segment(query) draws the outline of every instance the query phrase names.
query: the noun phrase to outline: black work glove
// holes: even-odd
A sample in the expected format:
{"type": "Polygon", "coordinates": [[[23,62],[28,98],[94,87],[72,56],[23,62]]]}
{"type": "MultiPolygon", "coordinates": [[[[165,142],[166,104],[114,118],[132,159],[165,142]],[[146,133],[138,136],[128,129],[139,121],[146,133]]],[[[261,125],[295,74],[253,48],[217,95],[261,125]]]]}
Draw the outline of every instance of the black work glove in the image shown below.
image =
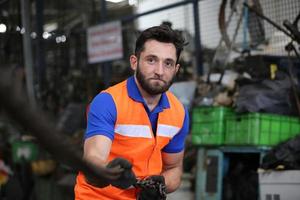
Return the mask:
{"type": "Polygon", "coordinates": [[[127,160],[123,158],[116,158],[111,161],[110,161],[106,167],[109,168],[113,168],[119,166],[123,169],[124,169],[119,178],[115,180],[112,180],[111,185],[122,189],[125,189],[137,182],[136,177],[133,171],[132,170],[132,164],[127,160]]]}
{"type": "Polygon", "coordinates": [[[150,186],[147,186],[143,187],[137,196],[137,200],[165,200],[166,198],[166,189],[165,180],[163,176],[159,175],[154,175],[147,178],[146,179],[146,180],[150,180],[149,185],[150,186]]]}
{"type": "Polygon", "coordinates": [[[85,176],[88,183],[96,187],[100,187],[101,188],[109,186],[110,184],[116,187],[123,189],[125,189],[132,185],[136,182],[136,178],[131,168],[132,168],[132,164],[128,161],[126,159],[120,158],[115,158],[107,164],[106,169],[110,169],[117,168],[116,171],[118,171],[114,176],[119,177],[117,178],[111,177],[110,179],[109,177],[102,179],[100,179],[93,176],[89,176],[89,174],[86,174],[85,176]]]}

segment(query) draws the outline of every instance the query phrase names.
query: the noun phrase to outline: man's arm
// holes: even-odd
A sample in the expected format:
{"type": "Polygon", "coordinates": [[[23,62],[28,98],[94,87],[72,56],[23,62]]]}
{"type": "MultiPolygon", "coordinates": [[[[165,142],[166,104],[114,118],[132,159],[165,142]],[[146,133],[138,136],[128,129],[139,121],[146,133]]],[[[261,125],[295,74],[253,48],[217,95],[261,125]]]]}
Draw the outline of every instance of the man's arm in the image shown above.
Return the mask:
{"type": "Polygon", "coordinates": [[[96,165],[97,166],[106,166],[107,162],[107,160],[111,147],[112,142],[111,139],[106,136],[102,135],[96,135],[92,137],[86,139],[84,143],[84,153],[83,158],[88,161],[96,165]]]}
{"type": "Polygon", "coordinates": [[[116,187],[124,189],[135,183],[136,179],[134,174],[132,170],[132,164],[128,161],[122,158],[116,158],[108,162],[107,158],[108,159],[114,137],[114,127],[116,119],[116,108],[112,98],[110,94],[105,93],[101,93],[96,96],[91,104],[88,114],[87,128],[85,136],[84,147],[84,153],[83,158],[89,162],[94,164],[94,166],[121,169],[120,173],[118,175],[115,179],[108,182],[104,183],[100,180],[98,180],[94,177],[87,177],[86,175],[86,180],[92,185],[98,187],[104,187],[110,184],[116,187]]]}
{"type": "MultiPolygon", "coordinates": [[[[103,167],[106,168],[107,166],[107,160],[110,150],[112,141],[107,137],[102,135],[96,135],[94,136],[86,139],[84,143],[84,150],[83,159],[89,163],[93,164],[95,167],[99,168],[103,167]]],[[[87,182],[92,185],[98,187],[104,187],[109,185],[109,182],[104,182],[101,180],[95,179],[95,177],[89,176],[85,176],[87,182]]]]}
{"type": "Polygon", "coordinates": [[[168,153],[162,152],[163,170],[161,174],[162,175],[164,176],[167,189],[168,194],[169,193],[173,192],[180,186],[182,173],[182,167],[184,151],[183,149],[181,152],[177,153],[168,153]]]}
{"type": "Polygon", "coordinates": [[[166,185],[167,187],[167,192],[170,193],[174,191],[180,186],[183,166],[184,146],[185,138],[189,131],[189,116],[188,111],[185,107],[185,117],[184,121],[183,126],[179,133],[173,137],[169,144],[163,149],[162,154],[163,168],[162,175],[164,176],[166,185]]]}
{"type": "Polygon", "coordinates": [[[112,142],[114,135],[114,127],[116,119],[116,108],[113,100],[110,94],[106,93],[100,93],[95,97],[90,105],[90,109],[88,111],[87,125],[87,129],[85,134],[84,149],[84,153],[83,158],[93,163],[98,166],[105,166],[107,161],[108,156],[111,148],[112,142]]]}

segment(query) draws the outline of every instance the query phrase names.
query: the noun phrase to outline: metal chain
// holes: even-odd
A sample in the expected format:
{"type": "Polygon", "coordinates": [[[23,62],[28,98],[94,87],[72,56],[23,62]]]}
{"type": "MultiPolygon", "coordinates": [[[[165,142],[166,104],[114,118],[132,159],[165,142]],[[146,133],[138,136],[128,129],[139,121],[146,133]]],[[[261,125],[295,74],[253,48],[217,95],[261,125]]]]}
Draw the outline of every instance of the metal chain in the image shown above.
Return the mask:
{"type": "Polygon", "coordinates": [[[144,180],[139,180],[135,183],[135,187],[138,187],[144,189],[153,189],[158,191],[160,195],[160,199],[157,200],[166,200],[167,195],[166,192],[166,185],[162,183],[154,181],[151,179],[146,179],[144,180]]]}

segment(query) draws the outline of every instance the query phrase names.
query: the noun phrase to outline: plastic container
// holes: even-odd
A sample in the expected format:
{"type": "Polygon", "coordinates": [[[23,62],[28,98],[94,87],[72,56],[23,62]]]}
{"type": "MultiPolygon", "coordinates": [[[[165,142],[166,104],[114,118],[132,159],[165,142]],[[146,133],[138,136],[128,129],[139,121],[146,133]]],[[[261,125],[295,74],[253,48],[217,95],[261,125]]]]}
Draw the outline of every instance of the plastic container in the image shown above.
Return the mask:
{"type": "Polygon", "coordinates": [[[225,107],[200,107],[193,109],[192,118],[192,131],[191,129],[192,137],[192,143],[196,145],[221,145],[224,143],[225,129],[225,120],[226,116],[230,116],[234,114],[233,110],[231,108],[225,107]]]}
{"type": "Polygon", "coordinates": [[[232,145],[250,145],[271,146],[275,145],[288,139],[295,136],[300,133],[300,121],[298,118],[285,116],[281,115],[277,115],[261,113],[248,113],[250,114],[238,115],[229,117],[226,119],[226,123],[225,144],[232,145]]]}

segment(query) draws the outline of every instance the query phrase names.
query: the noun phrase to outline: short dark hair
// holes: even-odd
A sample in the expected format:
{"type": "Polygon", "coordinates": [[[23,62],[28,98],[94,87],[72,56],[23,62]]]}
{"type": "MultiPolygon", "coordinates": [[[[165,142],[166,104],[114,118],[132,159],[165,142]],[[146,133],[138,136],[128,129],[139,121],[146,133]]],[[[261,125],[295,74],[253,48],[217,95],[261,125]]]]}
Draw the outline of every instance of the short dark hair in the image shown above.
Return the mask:
{"type": "Polygon", "coordinates": [[[152,39],[160,42],[169,43],[173,43],[176,49],[176,54],[177,58],[176,63],[178,63],[179,57],[182,51],[184,46],[186,45],[185,40],[179,32],[180,31],[173,30],[170,26],[162,24],[162,25],[149,28],[143,31],[136,40],[135,53],[136,56],[139,57],[141,52],[144,50],[144,45],[147,41],[152,39]]]}

